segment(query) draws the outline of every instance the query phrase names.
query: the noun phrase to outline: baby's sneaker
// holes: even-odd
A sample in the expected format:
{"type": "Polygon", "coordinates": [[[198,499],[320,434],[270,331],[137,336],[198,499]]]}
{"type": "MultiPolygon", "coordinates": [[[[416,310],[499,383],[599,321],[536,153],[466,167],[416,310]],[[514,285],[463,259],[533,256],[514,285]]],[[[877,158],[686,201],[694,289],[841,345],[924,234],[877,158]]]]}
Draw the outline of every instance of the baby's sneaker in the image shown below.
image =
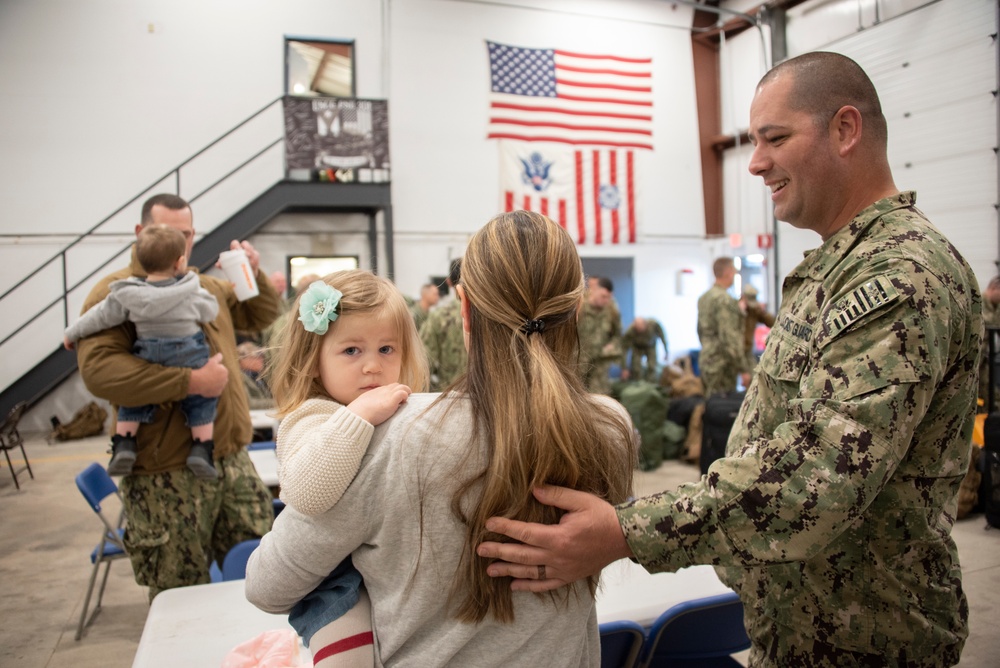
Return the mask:
{"type": "Polygon", "coordinates": [[[131,474],[134,464],[137,458],[138,445],[134,436],[130,433],[123,435],[114,434],[111,439],[112,457],[107,468],[108,474],[114,476],[122,476],[131,474]]]}
{"type": "Polygon", "coordinates": [[[198,478],[207,479],[217,479],[218,473],[213,464],[213,460],[214,440],[201,441],[196,439],[194,441],[186,461],[186,465],[198,478]]]}

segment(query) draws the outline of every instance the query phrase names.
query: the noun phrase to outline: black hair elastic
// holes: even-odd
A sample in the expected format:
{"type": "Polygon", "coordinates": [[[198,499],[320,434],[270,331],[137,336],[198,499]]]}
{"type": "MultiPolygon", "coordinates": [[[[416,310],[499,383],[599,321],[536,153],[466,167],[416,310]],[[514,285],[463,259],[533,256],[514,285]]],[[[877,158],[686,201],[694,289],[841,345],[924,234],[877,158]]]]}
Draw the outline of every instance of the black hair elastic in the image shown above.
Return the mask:
{"type": "Polygon", "coordinates": [[[542,333],[545,328],[545,323],[542,319],[529,320],[526,320],[521,330],[528,336],[534,333],[542,333]]]}

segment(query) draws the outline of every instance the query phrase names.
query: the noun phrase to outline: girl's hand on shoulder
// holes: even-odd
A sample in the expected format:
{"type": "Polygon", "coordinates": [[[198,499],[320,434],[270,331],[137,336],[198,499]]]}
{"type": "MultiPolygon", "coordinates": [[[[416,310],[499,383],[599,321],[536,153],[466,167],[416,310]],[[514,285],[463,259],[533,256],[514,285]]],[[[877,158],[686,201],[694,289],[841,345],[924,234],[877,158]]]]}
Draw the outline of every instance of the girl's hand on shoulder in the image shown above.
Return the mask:
{"type": "Polygon", "coordinates": [[[394,414],[401,404],[405,402],[412,391],[408,386],[398,383],[394,383],[369,390],[361,395],[347,406],[348,409],[363,419],[376,426],[382,423],[394,414]]]}

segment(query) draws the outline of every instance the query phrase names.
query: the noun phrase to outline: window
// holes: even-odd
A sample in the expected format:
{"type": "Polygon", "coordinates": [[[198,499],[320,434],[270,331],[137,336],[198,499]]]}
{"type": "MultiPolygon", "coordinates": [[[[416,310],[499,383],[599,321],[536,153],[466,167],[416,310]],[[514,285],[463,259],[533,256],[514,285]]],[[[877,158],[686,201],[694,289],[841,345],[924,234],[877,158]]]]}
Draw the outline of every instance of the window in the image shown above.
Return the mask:
{"type": "Polygon", "coordinates": [[[355,269],[359,268],[359,260],[357,256],[288,256],[288,269],[289,283],[296,295],[300,288],[308,287],[308,285],[298,285],[304,277],[315,276],[321,277],[336,271],[355,269]]]}
{"type": "Polygon", "coordinates": [[[328,40],[285,37],[286,93],[299,96],[308,96],[355,97],[355,84],[353,50],[354,46],[353,40],[328,40]]]}

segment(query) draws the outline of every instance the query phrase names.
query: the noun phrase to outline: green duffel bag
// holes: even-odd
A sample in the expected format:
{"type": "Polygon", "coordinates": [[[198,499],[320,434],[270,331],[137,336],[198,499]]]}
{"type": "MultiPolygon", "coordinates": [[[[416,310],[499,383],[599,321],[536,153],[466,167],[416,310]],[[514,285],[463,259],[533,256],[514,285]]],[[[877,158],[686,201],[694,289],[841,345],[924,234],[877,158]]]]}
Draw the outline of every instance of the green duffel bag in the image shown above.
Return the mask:
{"type": "Polygon", "coordinates": [[[620,401],[629,413],[640,437],[639,467],[645,471],[652,470],[659,467],[664,458],[664,426],[668,401],[658,385],[644,381],[626,383],[620,390],[620,401]]]}

